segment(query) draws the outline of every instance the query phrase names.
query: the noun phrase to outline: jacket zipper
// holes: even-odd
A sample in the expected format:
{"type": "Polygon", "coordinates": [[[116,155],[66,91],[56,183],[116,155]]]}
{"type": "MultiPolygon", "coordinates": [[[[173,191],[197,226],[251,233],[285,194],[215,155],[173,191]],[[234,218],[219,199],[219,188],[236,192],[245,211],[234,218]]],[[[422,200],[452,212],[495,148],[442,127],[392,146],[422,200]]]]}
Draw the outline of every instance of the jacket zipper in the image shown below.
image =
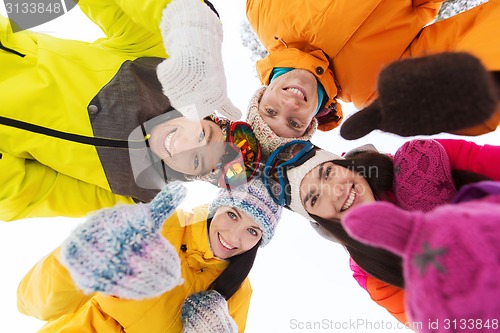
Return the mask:
{"type": "Polygon", "coordinates": [[[144,142],[138,141],[131,141],[102,138],[92,137],[70,133],[60,131],[37,125],[5,117],[0,116],[0,124],[7,126],[25,130],[31,132],[53,137],[69,141],[100,147],[116,148],[137,149],[144,148],[144,142]]]}
{"type": "Polygon", "coordinates": [[[19,52],[13,49],[7,47],[2,44],[0,40],[0,49],[2,49],[8,52],[12,53],[21,57],[24,58],[26,55],[19,52]]]}

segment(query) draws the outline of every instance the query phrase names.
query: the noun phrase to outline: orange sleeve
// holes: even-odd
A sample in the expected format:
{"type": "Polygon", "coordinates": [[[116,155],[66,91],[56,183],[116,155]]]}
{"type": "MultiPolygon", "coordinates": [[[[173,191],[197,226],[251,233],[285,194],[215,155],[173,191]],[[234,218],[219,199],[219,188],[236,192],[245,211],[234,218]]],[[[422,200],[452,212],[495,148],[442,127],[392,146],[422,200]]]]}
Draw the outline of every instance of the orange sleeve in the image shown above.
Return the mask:
{"type": "Polygon", "coordinates": [[[399,321],[404,324],[408,322],[405,306],[405,294],[404,289],[388,284],[377,279],[371,276],[368,276],[366,286],[372,300],[384,308],[399,321]]]}

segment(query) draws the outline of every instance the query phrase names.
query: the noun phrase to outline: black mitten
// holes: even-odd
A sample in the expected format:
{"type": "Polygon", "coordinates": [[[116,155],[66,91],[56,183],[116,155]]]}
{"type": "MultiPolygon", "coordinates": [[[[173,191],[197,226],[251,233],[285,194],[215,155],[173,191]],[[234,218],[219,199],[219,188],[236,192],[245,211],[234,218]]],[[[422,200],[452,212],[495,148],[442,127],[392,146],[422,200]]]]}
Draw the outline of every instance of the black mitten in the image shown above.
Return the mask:
{"type": "Polygon", "coordinates": [[[449,133],[472,127],[481,124],[489,119],[494,113],[498,102],[497,87],[490,72],[486,70],[478,59],[467,53],[451,53],[447,52],[423,57],[400,60],[392,63],[381,71],[378,80],[378,98],[369,106],[355,113],[345,121],[340,130],[341,136],[348,140],[358,139],[376,129],[397,134],[401,136],[430,135],[445,132],[449,133]]]}

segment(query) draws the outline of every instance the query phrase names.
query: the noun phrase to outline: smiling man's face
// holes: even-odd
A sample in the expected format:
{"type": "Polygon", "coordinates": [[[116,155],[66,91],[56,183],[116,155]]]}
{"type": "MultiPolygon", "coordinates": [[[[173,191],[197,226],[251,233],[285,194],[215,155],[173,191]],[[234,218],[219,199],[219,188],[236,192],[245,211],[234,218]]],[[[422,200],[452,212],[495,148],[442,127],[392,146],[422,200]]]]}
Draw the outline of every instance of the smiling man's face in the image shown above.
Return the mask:
{"type": "Polygon", "coordinates": [[[223,136],[221,128],[214,122],[207,120],[194,120],[183,117],[179,117],[157,125],[152,129],[149,141],[151,150],[159,157],[172,169],[183,174],[196,176],[208,174],[211,170],[215,169],[225,152],[225,145],[223,141],[223,136]]]}
{"type": "Polygon", "coordinates": [[[318,85],[316,77],[307,70],[295,69],[275,78],[269,85],[262,95],[259,105],[259,114],[277,136],[288,138],[300,137],[304,134],[311,122],[316,112],[318,105],[318,85]]]}

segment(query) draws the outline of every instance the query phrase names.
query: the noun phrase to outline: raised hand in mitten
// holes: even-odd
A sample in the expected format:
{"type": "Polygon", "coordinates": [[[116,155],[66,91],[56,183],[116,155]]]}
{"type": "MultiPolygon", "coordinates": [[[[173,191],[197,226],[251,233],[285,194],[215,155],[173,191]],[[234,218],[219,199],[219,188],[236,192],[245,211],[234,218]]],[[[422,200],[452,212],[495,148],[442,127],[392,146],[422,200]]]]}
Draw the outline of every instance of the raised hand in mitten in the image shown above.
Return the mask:
{"type": "Polygon", "coordinates": [[[467,129],[475,127],[472,136],[495,130],[500,120],[500,108],[497,109],[499,87],[495,83],[491,74],[486,70],[478,59],[467,53],[442,53],[423,57],[406,59],[394,62],[381,71],[378,78],[378,98],[369,106],[355,113],[345,120],[340,130],[341,136],[348,140],[358,139],[376,129],[397,134],[401,136],[430,135],[442,132],[468,134],[467,129]],[[481,123],[484,130],[480,131],[481,123]]]}
{"type": "Polygon", "coordinates": [[[238,332],[237,326],[232,317],[229,315],[227,303],[223,296],[215,290],[210,290],[191,295],[185,300],[182,306],[182,313],[181,317],[183,322],[183,333],[234,333],[238,332]]]}
{"type": "Polygon", "coordinates": [[[157,66],[158,79],[162,85],[164,94],[169,98],[172,106],[189,118],[202,119],[217,111],[231,120],[239,120],[242,115],[240,110],[234,106],[227,96],[227,86],[222,59],[222,46],[223,34],[221,22],[216,13],[206,4],[199,0],[173,0],[165,8],[160,26],[162,33],[164,45],[169,57],[157,66]]]}
{"type": "Polygon", "coordinates": [[[61,263],[69,270],[70,274],[76,285],[86,293],[98,292],[126,299],[143,299],[157,296],[171,289],[182,282],[180,267],[180,260],[175,249],[161,234],[162,227],[167,217],[171,215],[185,196],[186,190],[184,186],[179,183],[168,184],[149,204],[119,205],[97,211],[92,215],[81,225],[74,230],[61,247],[61,263]]]}
{"type": "Polygon", "coordinates": [[[429,211],[440,205],[451,202],[457,193],[452,176],[448,155],[442,145],[437,141],[430,139],[416,139],[405,143],[397,150],[394,156],[394,178],[393,187],[395,196],[399,206],[407,210],[429,211]]]}
{"type": "Polygon", "coordinates": [[[405,299],[408,316],[412,321],[424,323],[421,332],[457,332],[451,325],[446,328],[445,323],[453,324],[455,319],[457,324],[461,319],[470,318],[484,322],[494,320],[500,312],[500,302],[497,296],[500,290],[498,257],[500,257],[500,229],[498,225],[500,218],[500,195],[491,195],[478,200],[444,205],[429,212],[408,212],[388,203],[380,202],[363,205],[350,212],[342,219],[342,223],[347,232],[354,238],[369,245],[384,248],[402,257],[405,286],[405,299]],[[431,327],[426,323],[439,321],[439,326],[431,327]]]}

